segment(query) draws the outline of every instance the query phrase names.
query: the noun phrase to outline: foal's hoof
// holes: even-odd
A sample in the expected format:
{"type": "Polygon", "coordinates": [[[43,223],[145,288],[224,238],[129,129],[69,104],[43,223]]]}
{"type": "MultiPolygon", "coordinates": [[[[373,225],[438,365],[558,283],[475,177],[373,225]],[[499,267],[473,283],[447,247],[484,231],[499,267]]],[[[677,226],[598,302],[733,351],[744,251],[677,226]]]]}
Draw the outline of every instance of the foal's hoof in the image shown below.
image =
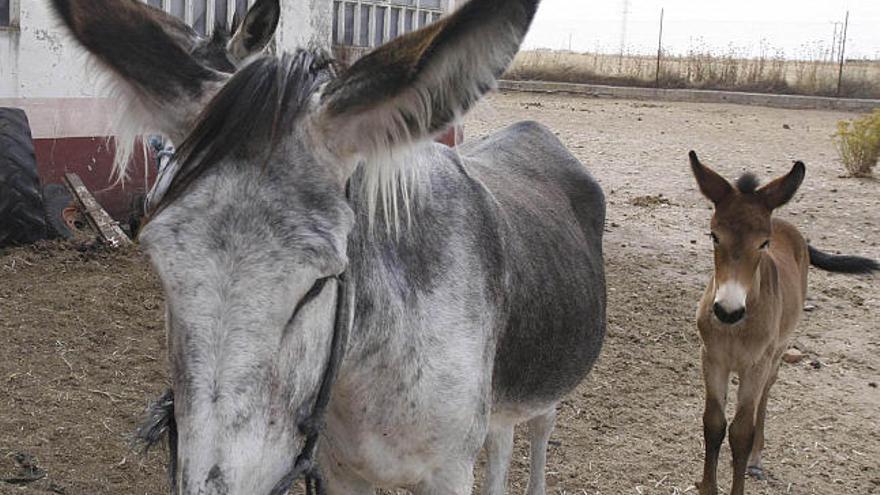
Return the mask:
{"type": "Polygon", "coordinates": [[[705,486],[700,480],[694,484],[699,494],[700,495],[718,495],[717,487],[709,487],[705,486]]]}
{"type": "Polygon", "coordinates": [[[759,466],[748,466],[747,471],[747,475],[757,480],[764,481],[767,479],[765,474],[763,468],[759,466]]]}

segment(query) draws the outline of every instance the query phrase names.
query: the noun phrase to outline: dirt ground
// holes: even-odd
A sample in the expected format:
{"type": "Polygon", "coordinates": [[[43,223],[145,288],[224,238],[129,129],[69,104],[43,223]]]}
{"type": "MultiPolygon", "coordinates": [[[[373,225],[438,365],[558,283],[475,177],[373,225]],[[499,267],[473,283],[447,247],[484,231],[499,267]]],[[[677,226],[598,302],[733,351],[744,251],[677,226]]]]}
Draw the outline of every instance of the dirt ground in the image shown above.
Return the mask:
{"type": "MultiPolygon", "coordinates": [[[[657,494],[694,493],[693,483],[701,472],[702,440],[699,341],[692,321],[698,299],[711,272],[711,243],[706,234],[711,210],[696,190],[687,165],[686,151],[696,149],[705,161],[731,178],[748,169],[766,179],[786,172],[795,158],[808,163],[807,179],[799,194],[779,215],[794,222],[818,248],[880,258],[880,180],[841,178],[830,137],[837,120],[854,115],[814,111],[791,111],[727,105],[656,103],[528,94],[499,94],[477,108],[465,125],[469,139],[526,117],[549,125],[601,182],[607,194],[609,214],[605,240],[609,291],[609,332],[603,353],[592,375],[562,403],[550,451],[548,482],[552,494],[657,494]]],[[[45,473],[39,481],[17,485],[0,482],[0,494],[166,494],[162,449],[143,457],[129,449],[130,436],[145,405],[167,386],[161,291],[145,260],[135,250],[111,253],[82,246],[52,244],[5,250],[0,258],[0,480],[45,473]]],[[[800,364],[784,365],[770,401],[765,461],[771,480],[746,484],[749,494],[880,494],[880,319],[880,279],[829,275],[812,269],[807,310],[793,344],[807,355],[800,364]]],[[[515,451],[510,493],[524,493],[527,471],[527,451],[520,437],[515,451]]],[[[724,487],[730,482],[729,451],[725,446],[720,476],[724,487]]]]}

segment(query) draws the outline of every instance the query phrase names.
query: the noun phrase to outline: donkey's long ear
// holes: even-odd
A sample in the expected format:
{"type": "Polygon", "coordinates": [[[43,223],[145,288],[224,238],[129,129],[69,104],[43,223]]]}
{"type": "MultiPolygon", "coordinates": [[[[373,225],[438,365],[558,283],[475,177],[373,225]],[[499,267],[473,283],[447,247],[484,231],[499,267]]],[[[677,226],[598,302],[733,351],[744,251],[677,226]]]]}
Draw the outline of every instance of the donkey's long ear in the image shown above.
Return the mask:
{"type": "Polygon", "coordinates": [[[805,177],[805,164],[798,160],[787,175],[776,179],[766,185],[757,191],[768,209],[772,210],[784,205],[792,199],[802,183],[805,177]]]}
{"type": "Polygon", "coordinates": [[[493,87],[518,50],[535,14],[539,0],[470,0],[454,13],[423,29],[397,38],[362,58],[326,87],[321,98],[321,111],[316,122],[322,135],[329,140],[334,151],[342,155],[379,151],[438,133],[473,106],[478,99],[493,87]]]}
{"type": "Polygon", "coordinates": [[[279,23],[281,12],[279,0],[257,0],[239,26],[236,22],[237,29],[228,46],[229,53],[238,64],[253,55],[258,54],[264,50],[273,37],[279,23]]]}
{"type": "Polygon", "coordinates": [[[722,201],[722,200],[735,190],[726,179],[700,162],[695,151],[690,151],[689,157],[692,170],[702,194],[716,205],[722,201]]]}
{"type": "Polygon", "coordinates": [[[204,94],[207,86],[219,80],[223,77],[201,64],[189,54],[197,38],[191,29],[175,18],[136,0],[51,0],[55,11],[77,40],[115,74],[149,112],[157,112],[165,122],[157,125],[161,131],[172,134],[180,129],[171,129],[191,116],[182,115],[190,103],[204,94]]]}

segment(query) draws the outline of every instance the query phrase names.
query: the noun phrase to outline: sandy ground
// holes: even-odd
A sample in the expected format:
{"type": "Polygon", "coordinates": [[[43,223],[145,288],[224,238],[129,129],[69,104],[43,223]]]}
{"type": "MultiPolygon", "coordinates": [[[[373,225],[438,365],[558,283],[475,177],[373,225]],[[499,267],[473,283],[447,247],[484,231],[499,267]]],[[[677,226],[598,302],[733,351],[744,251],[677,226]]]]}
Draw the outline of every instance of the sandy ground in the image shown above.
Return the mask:
{"type": "MultiPolygon", "coordinates": [[[[636,102],[527,94],[500,94],[478,107],[466,123],[469,140],[520,119],[533,119],[549,125],[603,184],[609,204],[606,250],[609,290],[609,333],[604,352],[592,375],[562,403],[549,457],[550,494],[655,494],[694,493],[693,484],[700,474],[702,450],[699,344],[693,322],[695,307],[711,269],[711,243],[706,235],[711,210],[697,191],[687,168],[686,151],[695,148],[706,162],[731,177],[750,169],[766,179],[786,172],[794,158],[806,161],[809,173],[800,193],[779,215],[795,223],[815,245],[826,250],[880,257],[880,181],[842,178],[829,137],[837,120],[853,115],[722,105],[636,102]]],[[[135,251],[113,253],[76,246],[42,245],[0,252],[0,480],[21,476],[21,461],[47,473],[41,480],[19,486],[0,482],[0,494],[166,494],[163,450],[144,458],[128,449],[129,437],[146,403],[167,386],[161,292],[144,259],[135,251]]],[[[765,461],[771,480],[746,484],[749,494],[880,494],[880,332],[878,325],[880,279],[828,275],[813,269],[808,306],[793,345],[808,355],[800,364],[784,365],[770,401],[765,461]]],[[[525,443],[517,439],[510,493],[524,493],[527,462],[525,443]]],[[[721,471],[722,487],[730,482],[729,451],[725,446],[721,471]]]]}

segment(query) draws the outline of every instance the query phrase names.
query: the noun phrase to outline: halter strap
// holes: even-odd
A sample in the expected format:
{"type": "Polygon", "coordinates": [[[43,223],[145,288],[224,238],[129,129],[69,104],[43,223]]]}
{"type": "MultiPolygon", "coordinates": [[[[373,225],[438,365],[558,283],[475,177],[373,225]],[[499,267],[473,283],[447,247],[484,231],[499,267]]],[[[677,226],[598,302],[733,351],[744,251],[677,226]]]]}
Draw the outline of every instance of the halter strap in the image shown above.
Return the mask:
{"type": "Polygon", "coordinates": [[[300,432],[306,436],[305,445],[297,457],[291,470],[271,490],[269,495],[285,495],[298,479],[305,478],[307,495],[326,495],[324,481],[315,458],[321,430],[323,430],[326,411],[329,404],[332,388],[336,380],[341,363],[344,357],[350,331],[352,311],[352,301],[345,272],[335,277],[337,281],[337,296],[334,326],[330,354],[316,399],[309,416],[298,425],[300,432]]]}
{"type": "MultiPolygon", "coordinates": [[[[353,291],[350,290],[345,272],[333,277],[337,282],[337,295],[334,326],[329,357],[311,413],[298,425],[298,429],[305,437],[305,444],[296,458],[290,471],[274,486],[269,495],[285,495],[296,481],[305,478],[307,495],[326,495],[324,482],[315,458],[321,432],[325,424],[324,420],[331,396],[331,391],[346,351],[351,326],[353,305],[353,291]]],[[[169,450],[168,466],[172,494],[177,493],[177,460],[178,434],[176,422],[174,418],[174,392],[169,389],[163,396],[148,408],[146,421],[137,431],[135,437],[143,443],[145,452],[166,434],[169,450]]]]}

